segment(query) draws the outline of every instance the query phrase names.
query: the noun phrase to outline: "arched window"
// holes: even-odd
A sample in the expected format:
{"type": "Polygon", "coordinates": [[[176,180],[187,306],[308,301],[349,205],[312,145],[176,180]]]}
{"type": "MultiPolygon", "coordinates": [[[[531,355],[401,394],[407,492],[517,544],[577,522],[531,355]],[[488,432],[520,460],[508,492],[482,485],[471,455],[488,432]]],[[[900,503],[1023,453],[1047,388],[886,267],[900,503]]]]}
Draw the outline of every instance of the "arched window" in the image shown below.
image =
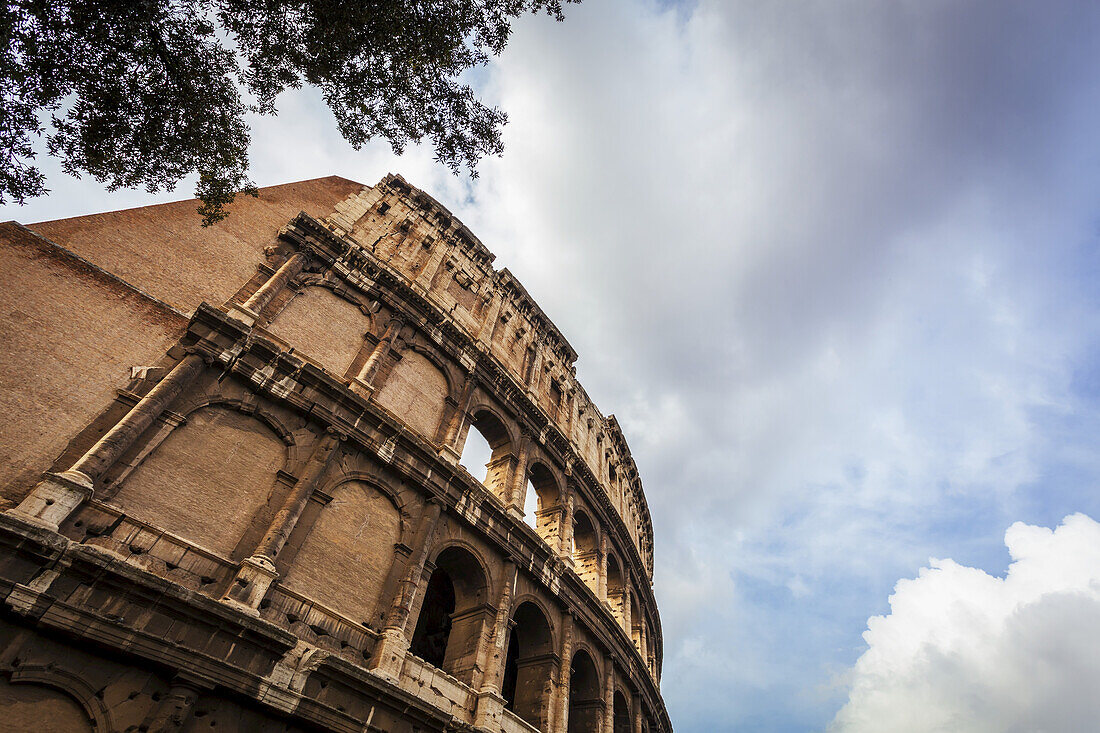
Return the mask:
{"type": "Polygon", "coordinates": [[[631,720],[629,704],[621,691],[616,690],[613,699],[613,733],[631,733],[631,720]]]}
{"type": "Polygon", "coordinates": [[[506,501],[507,480],[513,461],[512,446],[507,430],[501,421],[488,411],[480,411],[473,415],[463,448],[460,463],[474,478],[480,478],[481,482],[496,495],[506,501]]]}
{"type": "Polygon", "coordinates": [[[603,708],[598,674],[593,661],[586,651],[580,649],[573,657],[571,665],[569,694],[568,733],[599,733],[601,713],[603,708]]]}
{"type": "Polygon", "coordinates": [[[538,514],[539,505],[538,496],[532,480],[529,477],[526,484],[526,491],[524,501],[524,522],[533,529],[538,529],[538,514]]]}
{"type": "Polygon", "coordinates": [[[541,463],[532,463],[528,473],[527,490],[524,507],[524,520],[537,531],[544,540],[552,546],[556,546],[559,529],[558,525],[560,513],[560,491],[553,475],[547,467],[541,463]]]}
{"type": "Polygon", "coordinates": [[[636,598],[632,592],[630,595],[630,603],[631,613],[630,615],[632,628],[631,631],[631,637],[635,647],[641,655],[642,651],[642,619],[637,602],[636,598]]]}
{"type": "Polygon", "coordinates": [[[511,633],[502,691],[506,707],[533,726],[542,730],[547,726],[553,680],[555,676],[556,666],[553,654],[553,643],[549,624],[541,610],[534,603],[526,602],[520,605],[513,615],[513,628],[511,633]]]}
{"type": "Polygon", "coordinates": [[[478,643],[487,616],[483,606],[487,593],[487,581],[482,567],[469,551],[456,547],[449,547],[439,554],[425,590],[422,605],[410,646],[412,654],[469,684],[476,662],[478,643]]]}

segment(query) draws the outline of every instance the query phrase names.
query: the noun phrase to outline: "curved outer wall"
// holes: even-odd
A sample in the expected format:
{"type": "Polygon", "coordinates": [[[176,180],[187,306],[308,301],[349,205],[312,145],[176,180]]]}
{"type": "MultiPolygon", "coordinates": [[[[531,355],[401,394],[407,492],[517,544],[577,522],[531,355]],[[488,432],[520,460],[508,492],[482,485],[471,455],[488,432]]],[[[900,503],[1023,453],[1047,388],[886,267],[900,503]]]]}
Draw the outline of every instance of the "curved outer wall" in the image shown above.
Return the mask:
{"type": "MultiPolygon", "coordinates": [[[[0,517],[0,582],[6,601],[0,625],[0,693],[63,720],[82,715],[89,730],[194,730],[216,724],[244,729],[561,731],[653,733],[672,729],[659,692],[663,640],[652,588],[652,526],[638,474],[616,419],[601,414],[575,379],[575,351],[518,282],[468,230],[432,198],[393,175],[347,196],[325,218],[300,213],[263,244],[254,274],[222,305],[200,304],[189,319],[156,297],[158,284],[187,301],[181,285],[196,273],[126,284],[179,330],[167,353],[118,383],[117,398],[80,431],[29,492],[13,482],[5,494],[19,504],[0,517]],[[490,463],[472,474],[459,458],[474,429],[491,444],[490,463]],[[538,499],[524,506],[529,483],[538,499]]],[[[36,227],[39,232],[79,230],[65,222],[36,227]]],[[[35,245],[75,255],[44,239],[35,245]]]]}

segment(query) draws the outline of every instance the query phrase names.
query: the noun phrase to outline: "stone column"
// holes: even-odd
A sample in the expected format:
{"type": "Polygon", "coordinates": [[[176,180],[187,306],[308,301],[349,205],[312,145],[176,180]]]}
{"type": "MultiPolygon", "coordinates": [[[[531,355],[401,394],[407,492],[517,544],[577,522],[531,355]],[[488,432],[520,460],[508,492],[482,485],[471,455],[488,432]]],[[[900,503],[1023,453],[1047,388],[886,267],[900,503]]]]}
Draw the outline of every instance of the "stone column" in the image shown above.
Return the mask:
{"type": "Polygon", "coordinates": [[[490,304],[478,335],[478,341],[486,347],[490,346],[502,305],[503,299],[500,293],[494,290],[490,304]]]}
{"type": "Polygon", "coordinates": [[[256,609],[276,577],[275,560],[295,527],[311,496],[315,486],[326,470],[337,451],[341,439],[335,434],[326,434],[318,442],[295,484],[256,549],[250,557],[241,562],[235,579],[226,592],[223,598],[252,610],[256,609]]]}
{"type": "MultiPolygon", "coordinates": [[[[632,585],[628,580],[623,589],[621,600],[622,606],[622,612],[623,626],[629,639],[632,635],[631,604],[632,585]]],[[[629,578],[628,572],[625,577],[629,578]]]]}
{"type": "Polygon", "coordinates": [[[392,350],[404,324],[404,318],[399,314],[394,314],[391,318],[382,337],[378,342],[357,376],[353,379],[352,386],[353,390],[368,396],[373,393],[374,389],[373,381],[384,359],[392,350]]]}
{"type": "Polygon", "coordinates": [[[229,306],[228,311],[231,316],[246,323],[250,326],[254,324],[267,304],[285,287],[288,282],[299,275],[309,261],[310,253],[303,251],[297,251],[287,259],[271,277],[261,285],[259,289],[242,304],[238,305],[234,304],[229,306]]]}
{"type": "Polygon", "coordinates": [[[558,684],[556,690],[557,697],[554,707],[556,713],[549,729],[558,733],[567,733],[568,723],[571,664],[572,660],[573,623],[574,623],[572,612],[567,611],[563,616],[563,623],[560,654],[560,668],[558,684]]]}
{"type": "Polygon", "coordinates": [[[527,470],[531,444],[533,437],[524,430],[521,435],[516,464],[513,471],[508,492],[508,513],[517,519],[522,520],[524,516],[523,505],[526,492],[527,470]]]}
{"type": "Polygon", "coordinates": [[[146,717],[139,729],[151,733],[174,733],[182,729],[190,717],[199,693],[198,687],[185,681],[176,680],[172,684],[168,692],[146,717]]]}
{"type": "Polygon", "coordinates": [[[59,474],[48,474],[31,491],[18,506],[8,511],[12,515],[56,531],[61,523],[82,503],[91,497],[94,484],[160,415],[167,407],[204,369],[203,357],[193,353],[186,356],[159,382],[117,423],[69,469],[59,474]]]}
{"type": "Polygon", "coordinates": [[[478,728],[487,731],[500,731],[505,701],[501,693],[502,682],[511,626],[510,615],[517,570],[513,562],[506,560],[503,568],[504,582],[497,608],[497,612],[490,640],[482,664],[484,672],[481,688],[478,694],[474,725],[478,728]]]}
{"type": "Polygon", "coordinates": [[[372,655],[371,668],[382,675],[394,680],[399,678],[401,666],[411,641],[405,633],[414,599],[424,571],[424,567],[432,546],[432,542],[441,512],[441,505],[429,500],[422,513],[414,543],[415,551],[410,557],[406,571],[387,612],[383,632],[372,655]]]}
{"type": "Polygon", "coordinates": [[[601,602],[607,602],[607,566],[608,544],[606,531],[602,527],[599,535],[598,558],[598,579],[597,596],[601,602]]]}
{"type": "Polygon", "coordinates": [[[575,502],[575,492],[573,486],[567,482],[564,500],[565,506],[562,515],[562,525],[559,535],[560,542],[559,551],[560,556],[568,567],[574,568],[573,551],[573,533],[575,502]]]}
{"type": "Polygon", "coordinates": [[[605,733],[613,733],[614,729],[614,681],[615,677],[614,656],[608,656],[605,682],[604,699],[605,705],[603,727],[605,733]]]}
{"type": "Polygon", "coordinates": [[[462,430],[474,394],[478,383],[476,377],[470,375],[467,379],[457,405],[449,420],[441,439],[441,455],[450,463],[457,464],[461,457],[461,452],[458,448],[457,442],[462,430]]]}
{"type": "Polygon", "coordinates": [[[640,695],[636,693],[633,697],[632,704],[632,709],[631,713],[632,717],[632,723],[631,727],[632,733],[642,733],[642,723],[641,700],[640,695]]]}

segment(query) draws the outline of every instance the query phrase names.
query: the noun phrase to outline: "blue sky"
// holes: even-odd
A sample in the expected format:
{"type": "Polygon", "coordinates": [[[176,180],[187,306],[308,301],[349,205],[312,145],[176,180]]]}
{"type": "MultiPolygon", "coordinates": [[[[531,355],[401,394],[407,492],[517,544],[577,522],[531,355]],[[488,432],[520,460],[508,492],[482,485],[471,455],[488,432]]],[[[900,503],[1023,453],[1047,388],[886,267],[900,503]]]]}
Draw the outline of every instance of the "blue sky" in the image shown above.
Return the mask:
{"type": "MultiPolygon", "coordinates": [[[[1100,298],[1096,284],[1100,268],[1100,5],[1083,2],[641,2],[594,0],[568,8],[565,24],[537,17],[517,24],[508,51],[481,75],[484,96],[510,113],[504,158],[484,161],[478,181],[453,177],[433,164],[430,150],[414,148],[396,159],[382,143],[353,153],[312,90],[283,97],[280,117],[254,123],[253,176],[261,186],[335,173],[370,184],[391,170],[429,191],[459,215],[520,279],[579,351],[578,375],[604,412],[619,416],[643,476],[656,531],[656,586],[666,637],[664,692],[677,732],[1069,729],[1098,715],[1099,654],[1087,640],[1100,614],[1100,570],[1083,566],[1100,533],[1076,512],[1100,519],[1100,298]],[[1000,669],[984,669],[979,659],[1001,659],[1000,669]]],[[[138,205],[154,198],[139,192],[107,195],[93,182],[68,180],[48,165],[53,196],[0,214],[26,222],[138,205]]]]}

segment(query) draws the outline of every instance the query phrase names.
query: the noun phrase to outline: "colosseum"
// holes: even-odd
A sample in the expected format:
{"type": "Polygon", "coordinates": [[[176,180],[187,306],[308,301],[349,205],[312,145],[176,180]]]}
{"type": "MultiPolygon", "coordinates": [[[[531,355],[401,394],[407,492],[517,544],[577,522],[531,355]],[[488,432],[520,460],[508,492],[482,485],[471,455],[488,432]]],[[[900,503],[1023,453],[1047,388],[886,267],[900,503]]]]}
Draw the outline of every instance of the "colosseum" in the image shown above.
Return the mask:
{"type": "Polygon", "coordinates": [[[370,187],[333,177],[267,188],[236,203],[227,222],[202,230],[193,200],[30,225],[0,224],[5,286],[0,292],[0,437],[0,481],[6,506],[0,516],[0,729],[61,731],[433,731],[667,733],[673,730],[659,691],[663,641],[653,590],[653,528],[636,466],[616,418],[602,415],[576,380],[574,349],[513,275],[447,209],[397,175],[370,187]]]}

